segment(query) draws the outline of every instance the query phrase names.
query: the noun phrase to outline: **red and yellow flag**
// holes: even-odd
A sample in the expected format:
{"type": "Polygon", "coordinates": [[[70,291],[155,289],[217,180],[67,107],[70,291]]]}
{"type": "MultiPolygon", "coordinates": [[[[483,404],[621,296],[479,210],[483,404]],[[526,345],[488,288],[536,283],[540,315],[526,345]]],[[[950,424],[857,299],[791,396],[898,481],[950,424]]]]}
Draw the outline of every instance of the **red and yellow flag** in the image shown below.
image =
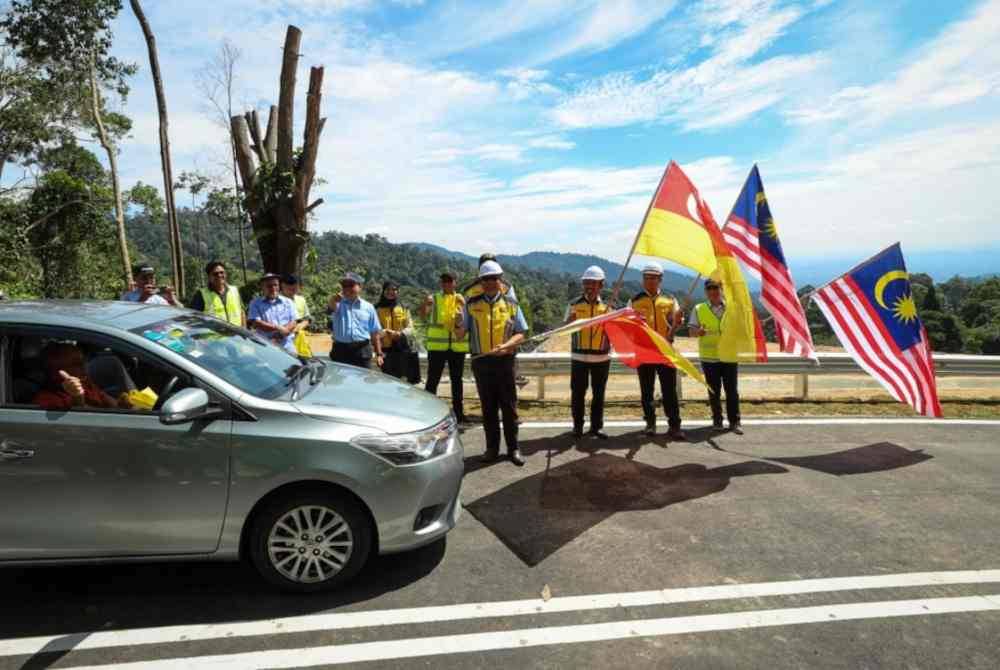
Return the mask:
{"type": "Polygon", "coordinates": [[[666,259],[690,268],[705,276],[710,276],[717,266],[712,237],[705,225],[698,210],[700,201],[697,191],[677,164],[671,160],[658,186],[637,238],[633,253],[666,259]]]}
{"type": "Polygon", "coordinates": [[[687,176],[675,162],[671,160],[662,178],[638,237],[634,253],[671,260],[721,282],[726,306],[719,347],[720,360],[730,362],[753,361],[763,362],[767,360],[766,343],[760,323],[755,314],[747,285],[740,268],[709,208],[687,176]]]}
{"type": "Polygon", "coordinates": [[[636,368],[642,364],[666,364],[681,370],[690,377],[707,386],[705,379],[694,365],[674,349],[670,343],[646,323],[641,314],[629,308],[618,311],[618,316],[603,325],[612,346],[622,362],[631,367],[636,368]]]}

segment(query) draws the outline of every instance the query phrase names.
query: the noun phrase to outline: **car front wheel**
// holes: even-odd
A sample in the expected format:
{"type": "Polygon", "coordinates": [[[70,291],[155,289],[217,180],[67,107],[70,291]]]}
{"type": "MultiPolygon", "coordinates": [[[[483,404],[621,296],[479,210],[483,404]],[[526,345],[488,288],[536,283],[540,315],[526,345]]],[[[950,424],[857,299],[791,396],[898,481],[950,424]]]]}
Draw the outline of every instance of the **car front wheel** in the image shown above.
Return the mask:
{"type": "Polygon", "coordinates": [[[283,589],[299,592],[313,592],[333,588],[346,582],[356,575],[367,561],[372,545],[372,532],[366,516],[358,504],[348,496],[319,491],[302,491],[283,496],[271,502],[256,516],[250,538],[250,557],[258,572],[269,582],[283,589]]]}

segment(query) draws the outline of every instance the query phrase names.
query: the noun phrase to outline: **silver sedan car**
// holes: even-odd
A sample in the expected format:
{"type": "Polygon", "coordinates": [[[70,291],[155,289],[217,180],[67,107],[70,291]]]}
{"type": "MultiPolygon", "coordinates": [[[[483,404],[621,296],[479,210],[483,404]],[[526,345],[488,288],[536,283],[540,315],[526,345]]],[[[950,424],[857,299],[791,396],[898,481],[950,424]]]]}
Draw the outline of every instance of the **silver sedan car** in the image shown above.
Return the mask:
{"type": "Polygon", "coordinates": [[[303,362],[255,334],[193,311],[120,302],[41,301],[0,303],[0,565],[151,560],[248,559],[267,581],[290,590],[311,591],[333,587],[355,576],[372,554],[406,551],[434,541],[453,528],[461,512],[459,496],[464,452],[452,414],[439,398],[379,373],[313,359],[303,362]]]}

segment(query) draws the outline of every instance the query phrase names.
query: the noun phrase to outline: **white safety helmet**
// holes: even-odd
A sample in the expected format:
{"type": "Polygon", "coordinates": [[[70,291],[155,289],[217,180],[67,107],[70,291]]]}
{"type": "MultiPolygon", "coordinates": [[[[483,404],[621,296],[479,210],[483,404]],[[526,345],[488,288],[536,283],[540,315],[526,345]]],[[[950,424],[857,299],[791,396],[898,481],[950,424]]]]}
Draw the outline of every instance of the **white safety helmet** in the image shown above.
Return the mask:
{"type": "Polygon", "coordinates": [[[480,267],[478,277],[481,278],[489,276],[498,276],[503,274],[503,270],[499,263],[491,260],[486,260],[480,267]]]}
{"type": "Polygon", "coordinates": [[[605,281],[605,274],[602,268],[596,265],[591,265],[583,273],[580,280],[588,280],[605,281]]]}
{"type": "Polygon", "coordinates": [[[641,271],[642,275],[650,274],[655,275],[662,276],[663,272],[662,267],[659,263],[653,262],[649,262],[644,265],[641,271]]]}

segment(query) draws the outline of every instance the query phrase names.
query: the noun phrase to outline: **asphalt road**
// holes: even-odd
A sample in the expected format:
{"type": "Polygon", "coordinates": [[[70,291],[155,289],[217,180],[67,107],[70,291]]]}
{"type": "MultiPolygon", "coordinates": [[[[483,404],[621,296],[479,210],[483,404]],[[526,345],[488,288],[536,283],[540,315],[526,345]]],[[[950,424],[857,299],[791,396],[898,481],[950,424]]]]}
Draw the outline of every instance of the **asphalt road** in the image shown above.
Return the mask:
{"type": "Polygon", "coordinates": [[[218,564],[10,569],[0,570],[0,669],[94,667],[142,670],[185,668],[283,668],[345,664],[367,668],[476,667],[559,668],[1000,668],[1000,424],[922,423],[748,425],[746,435],[711,438],[704,430],[693,430],[688,444],[643,438],[633,427],[614,428],[612,440],[574,442],[558,428],[522,428],[523,469],[506,462],[481,467],[482,432],[467,432],[466,513],[447,540],[415,552],[375,559],[352,588],[311,598],[269,592],[244,566],[218,564]]]}

